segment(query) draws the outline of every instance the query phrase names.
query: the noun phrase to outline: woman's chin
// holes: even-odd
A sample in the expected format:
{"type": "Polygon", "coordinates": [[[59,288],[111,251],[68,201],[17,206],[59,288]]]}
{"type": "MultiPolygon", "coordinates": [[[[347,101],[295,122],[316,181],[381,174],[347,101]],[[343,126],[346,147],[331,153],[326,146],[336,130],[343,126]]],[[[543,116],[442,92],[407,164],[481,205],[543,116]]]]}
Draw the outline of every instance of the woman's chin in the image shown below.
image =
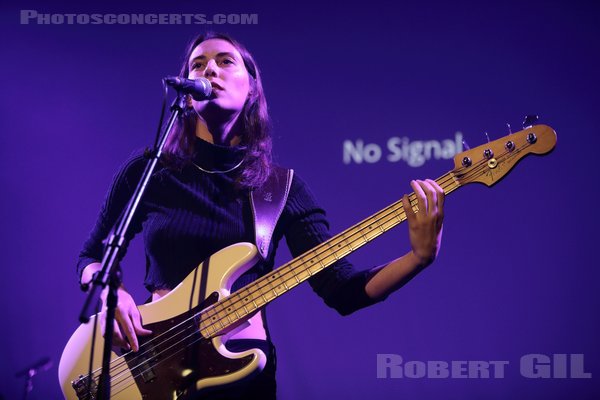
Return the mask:
{"type": "Polygon", "coordinates": [[[216,97],[218,98],[211,99],[201,102],[197,102],[194,106],[197,113],[201,115],[205,119],[210,117],[210,115],[233,115],[240,112],[243,108],[243,104],[241,105],[236,105],[232,104],[224,99],[216,97]]]}

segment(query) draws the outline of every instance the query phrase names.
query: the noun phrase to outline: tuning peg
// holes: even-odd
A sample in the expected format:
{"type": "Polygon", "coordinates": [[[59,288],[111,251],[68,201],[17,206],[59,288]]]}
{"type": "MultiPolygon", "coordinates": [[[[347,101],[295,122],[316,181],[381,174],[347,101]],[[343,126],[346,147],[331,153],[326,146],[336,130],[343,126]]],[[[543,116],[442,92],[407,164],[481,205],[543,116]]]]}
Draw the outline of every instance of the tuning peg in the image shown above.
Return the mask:
{"type": "Polygon", "coordinates": [[[539,120],[539,116],[535,115],[526,115],[526,116],[523,122],[523,128],[527,128],[531,126],[539,120]]]}
{"type": "Polygon", "coordinates": [[[463,139],[462,142],[463,147],[467,150],[470,150],[470,147],[467,142],[463,139]]]}
{"type": "Polygon", "coordinates": [[[506,123],[506,124],[508,128],[509,135],[512,134],[512,131],[510,123],[506,123]]]}

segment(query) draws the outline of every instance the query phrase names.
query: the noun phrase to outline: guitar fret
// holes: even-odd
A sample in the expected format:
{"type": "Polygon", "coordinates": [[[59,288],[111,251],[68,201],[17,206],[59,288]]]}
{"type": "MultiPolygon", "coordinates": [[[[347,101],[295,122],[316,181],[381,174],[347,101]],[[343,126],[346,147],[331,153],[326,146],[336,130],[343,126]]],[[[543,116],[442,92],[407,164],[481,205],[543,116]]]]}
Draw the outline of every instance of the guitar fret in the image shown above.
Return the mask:
{"type": "Polygon", "coordinates": [[[302,273],[304,273],[302,272],[306,273],[306,277],[303,279],[309,279],[310,275],[311,277],[310,271],[306,270],[307,269],[303,269],[299,272],[302,273]]]}
{"type": "Polygon", "coordinates": [[[394,208],[393,212],[395,216],[398,220],[399,223],[403,222],[403,220],[400,215],[399,210],[395,209],[394,208]]]}
{"type": "Polygon", "coordinates": [[[295,269],[288,267],[283,267],[279,269],[285,272],[282,273],[286,276],[283,283],[286,288],[287,292],[288,291],[298,285],[300,282],[298,278],[295,273],[295,269]],[[289,276],[291,273],[291,277],[289,276]]]}
{"type": "Polygon", "coordinates": [[[317,258],[315,253],[314,251],[309,255],[308,262],[303,263],[302,265],[306,265],[303,270],[307,273],[309,277],[313,275],[313,273],[311,269],[311,267],[315,265],[315,259],[317,258]]]}
{"type": "Polygon", "coordinates": [[[346,246],[348,246],[351,252],[354,251],[354,247],[353,249],[350,243],[348,243],[348,239],[345,235],[343,238],[343,240],[346,246]]]}
{"type": "Polygon", "coordinates": [[[303,277],[303,272],[307,272],[305,270],[301,268],[301,265],[290,265],[290,270],[293,271],[294,276],[298,283],[298,284],[302,282],[306,279],[308,279],[308,273],[306,273],[306,277],[303,277]]]}
{"type": "Polygon", "coordinates": [[[269,296],[273,294],[271,287],[270,289],[270,281],[266,281],[266,285],[264,285],[262,286],[266,289],[266,293],[265,293],[262,295],[267,296],[267,302],[277,297],[276,295],[272,297],[269,296]]]}
{"type": "Polygon", "coordinates": [[[232,322],[230,314],[224,311],[224,314],[228,321],[228,324],[231,324],[232,322]]]}
{"type": "Polygon", "coordinates": [[[278,297],[278,295],[279,295],[275,289],[275,287],[273,287],[273,283],[272,280],[269,280],[268,283],[270,285],[271,289],[270,289],[274,294],[274,298],[278,297]]]}
{"type": "Polygon", "coordinates": [[[319,260],[318,264],[322,267],[316,272],[319,272],[325,268],[327,267],[325,266],[327,265],[323,264],[323,260],[319,260]]]}
{"type": "Polygon", "coordinates": [[[230,322],[227,317],[227,315],[225,315],[219,320],[223,322],[221,322],[222,328],[225,328],[229,326],[230,322]]]}
{"type": "Polygon", "coordinates": [[[357,249],[361,247],[360,238],[354,238],[356,239],[352,239],[349,246],[355,251],[357,249]],[[354,245],[354,247],[351,246],[354,245]]]}
{"type": "Polygon", "coordinates": [[[259,285],[258,288],[260,295],[263,299],[265,304],[266,304],[270,301],[265,297],[265,293],[264,295],[262,288],[263,290],[263,287],[259,285]]]}
{"type": "Polygon", "coordinates": [[[386,231],[387,231],[391,229],[397,225],[395,221],[392,219],[385,222],[384,221],[384,225],[386,229],[386,231]]]}
{"type": "Polygon", "coordinates": [[[216,322],[220,324],[222,329],[224,325],[222,321],[223,321],[223,316],[221,316],[219,311],[216,311],[216,322]]]}
{"type": "Polygon", "coordinates": [[[214,325],[215,323],[219,323],[221,326],[222,329],[223,327],[223,325],[218,317],[218,315],[216,315],[211,316],[211,324],[214,325]]]}
{"type": "Polygon", "coordinates": [[[207,310],[205,314],[208,319],[210,324],[212,325],[212,322],[209,321],[213,320],[214,312],[214,308],[211,308],[207,310]],[[211,313],[212,311],[212,315],[211,313]]]}
{"type": "Polygon", "coordinates": [[[293,280],[293,278],[290,278],[286,281],[288,282],[287,285],[285,285],[288,291],[292,289],[298,285],[297,281],[293,280]]]}
{"type": "MultiPolygon", "coordinates": [[[[381,233],[385,233],[385,230],[384,230],[382,225],[380,221],[377,221],[377,225],[379,228],[381,232],[381,233]]],[[[376,237],[379,235],[375,236],[376,237]]]]}
{"type": "MultiPolygon", "coordinates": [[[[371,239],[368,239],[368,238],[363,231],[364,229],[359,226],[357,229],[364,242],[360,245],[362,245],[368,242],[371,239]]],[[[369,223],[369,229],[371,229],[372,223],[369,223]]]]}
{"type": "Polygon", "coordinates": [[[306,271],[310,277],[311,276],[313,275],[310,269],[310,268],[309,266],[306,270],[306,271]]]}
{"type": "MultiPolygon", "coordinates": [[[[332,250],[331,244],[328,244],[328,249],[333,257],[334,257],[336,261],[339,260],[337,256],[337,254],[335,250],[332,250]]],[[[325,242],[328,243],[330,242],[325,242]]]]}
{"type": "Polygon", "coordinates": [[[346,251],[342,253],[341,252],[340,258],[343,258],[350,254],[350,251],[346,251]]]}

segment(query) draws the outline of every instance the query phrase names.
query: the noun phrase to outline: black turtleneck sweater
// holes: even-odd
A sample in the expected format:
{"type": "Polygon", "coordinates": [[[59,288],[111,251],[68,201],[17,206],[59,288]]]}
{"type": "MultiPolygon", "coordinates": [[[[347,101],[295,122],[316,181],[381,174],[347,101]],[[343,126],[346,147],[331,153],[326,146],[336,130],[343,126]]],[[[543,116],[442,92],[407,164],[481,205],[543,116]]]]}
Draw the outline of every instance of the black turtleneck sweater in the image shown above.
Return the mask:
{"type": "MultiPolygon", "coordinates": [[[[192,165],[186,166],[180,172],[159,165],[150,181],[130,230],[130,238],[142,231],[146,256],[145,286],[150,291],[163,288],[172,289],[180,282],[202,261],[222,248],[238,242],[255,242],[254,225],[248,192],[235,189],[235,171],[227,174],[209,174],[192,165]]],[[[295,257],[328,239],[330,235],[325,213],[318,205],[304,182],[295,174],[290,190],[288,200],[275,229],[268,257],[241,276],[234,284],[232,291],[237,290],[273,269],[275,252],[281,238],[285,237],[291,253],[295,257]]],[[[80,253],[77,268],[79,275],[88,264],[101,260],[105,240],[133,192],[147,162],[142,153],[128,159],[115,176],[96,223],[80,253]]],[[[346,260],[341,260],[308,280],[312,288],[329,305],[343,315],[375,303],[364,291],[369,270],[357,272],[346,260]]],[[[193,162],[208,170],[227,170],[235,166],[242,158],[241,148],[214,145],[196,138],[193,162]]]]}

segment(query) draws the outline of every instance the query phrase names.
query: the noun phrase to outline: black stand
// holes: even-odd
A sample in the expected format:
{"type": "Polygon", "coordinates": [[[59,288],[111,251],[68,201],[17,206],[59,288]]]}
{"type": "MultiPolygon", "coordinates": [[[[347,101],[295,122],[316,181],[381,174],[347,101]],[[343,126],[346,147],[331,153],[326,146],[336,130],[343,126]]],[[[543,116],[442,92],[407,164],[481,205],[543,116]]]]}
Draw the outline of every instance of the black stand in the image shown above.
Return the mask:
{"type": "Polygon", "coordinates": [[[28,400],[29,394],[33,388],[33,377],[40,372],[48,370],[52,365],[52,363],[49,357],[45,357],[28,367],[20,371],[15,374],[16,378],[25,376],[26,378],[23,395],[23,400],[28,400]]]}
{"type": "MultiPolygon", "coordinates": [[[[106,303],[107,307],[102,369],[98,386],[98,399],[110,399],[110,361],[115,311],[117,303],[117,290],[122,283],[116,267],[122,249],[126,247],[126,235],[131,222],[157,164],[173,126],[185,106],[185,97],[179,93],[171,106],[171,116],[153,152],[141,178],[132,196],[108,241],[101,264],[102,268],[95,276],[89,293],[79,318],[82,323],[88,323],[92,315],[102,290],[108,285],[109,289],[106,303]]],[[[92,379],[91,375],[88,379],[92,379]]]]}

